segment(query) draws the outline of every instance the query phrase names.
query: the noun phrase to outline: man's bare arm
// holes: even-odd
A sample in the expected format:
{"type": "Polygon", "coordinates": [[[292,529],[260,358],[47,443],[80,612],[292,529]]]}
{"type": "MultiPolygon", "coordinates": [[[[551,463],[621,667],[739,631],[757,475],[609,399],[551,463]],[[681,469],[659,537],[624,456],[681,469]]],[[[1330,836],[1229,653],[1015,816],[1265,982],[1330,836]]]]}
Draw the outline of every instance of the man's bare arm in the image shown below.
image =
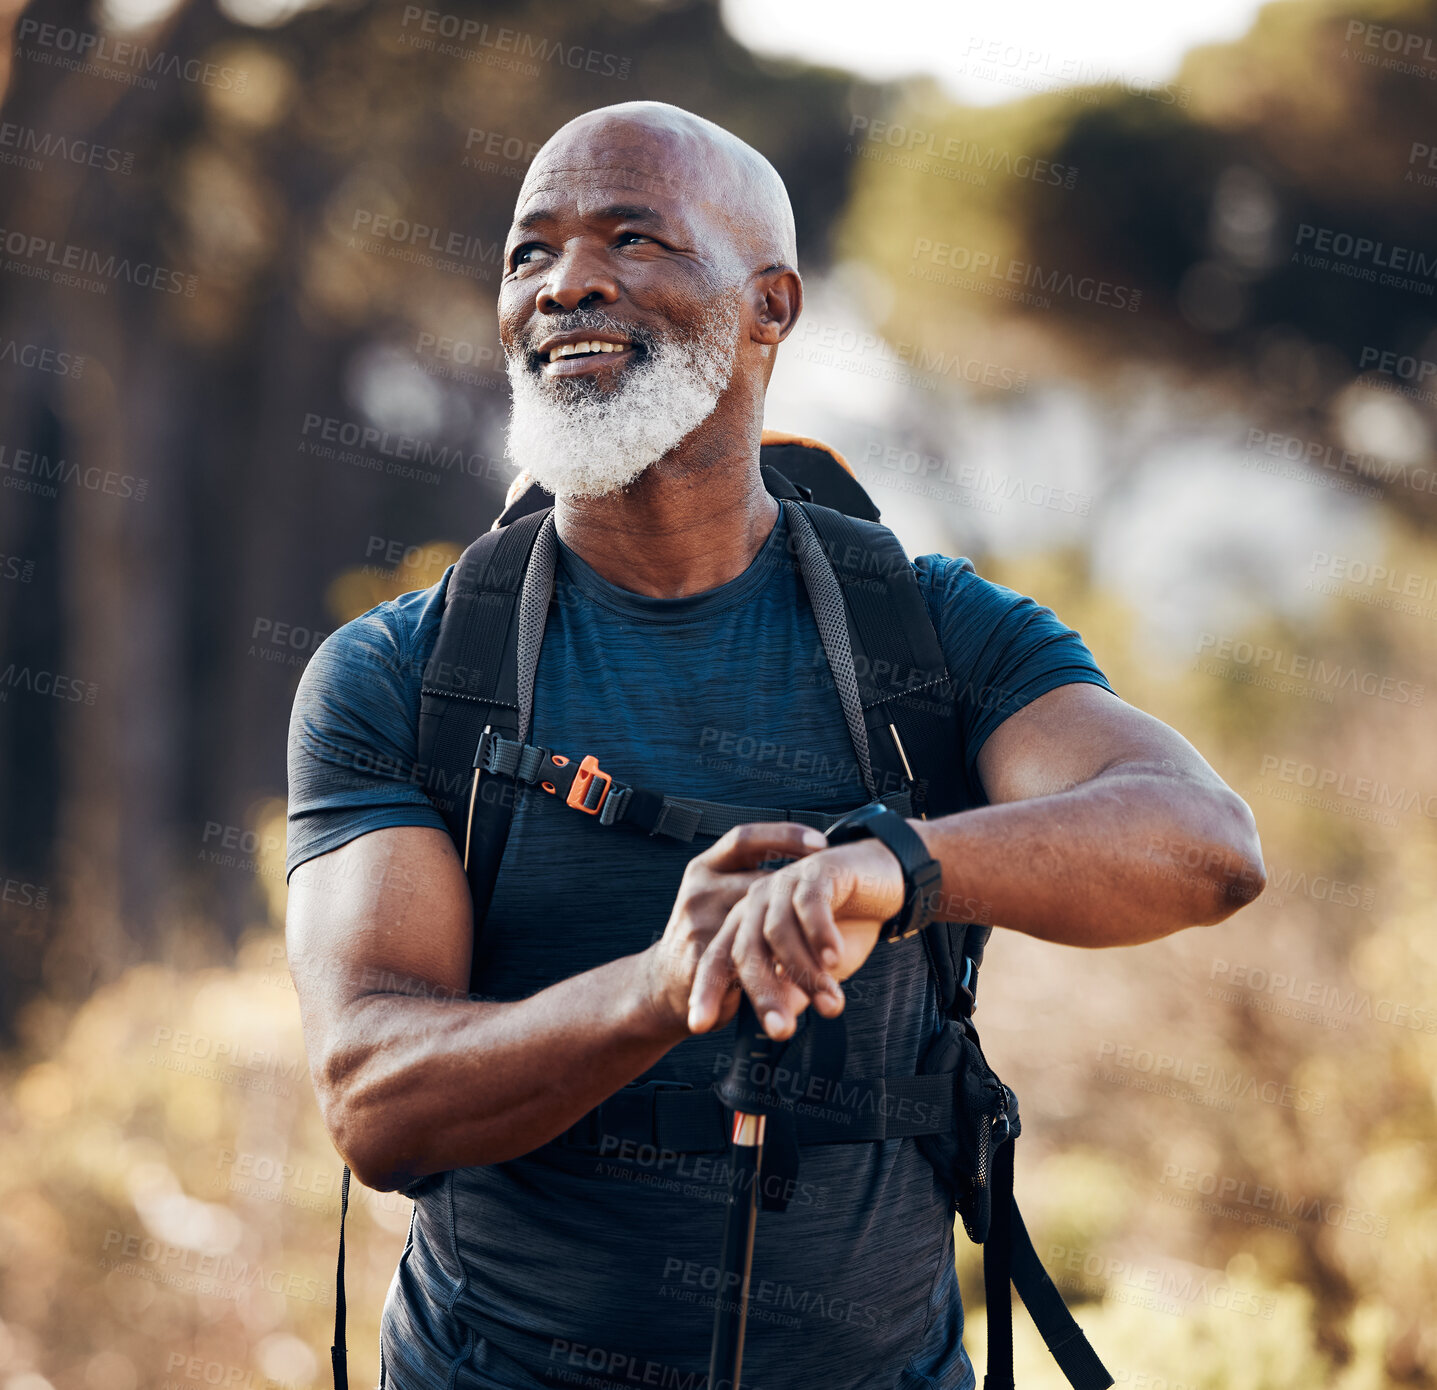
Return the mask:
{"type": "Polygon", "coordinates": [[[1191,926],[1217,923],[1257,896],[1266,883],[1261,848],[1252,812],[1181,734],[1098,686],[1085,683],[1059,686],[1001,723],[978,754],[978,769],[991,805],[926,823],[914,823],[943,867],[943,890],[951,901],[989,904],[986,920],[1051,941],[1090,947],[1136,944],[1191,926]]]}
{"type": "MultiPolygon", "coordinates": [[[[1191,926],[1216,923],[1259,894],[1266,883],[1260,844],[1250,810],[1181,735],[1097,685],[1076,683],[1049,691],[1000,724],[979,753],[978,768],[991,804],[929,821],[909,821],[942,867],[942,919],[991,923],[1055,942],[1090,947],[1136,944],[1191,926]]],[[[712,1027],[735,972],[773,1037],[787,1037],[812,998],[829,1016],[842,1008],[815,994],[814,983],[851,976],[875,947],[881,922],[898,911],[904,898],[897,857],[874,839],[825,850],[754,883],[714,936],[695,977],[690,1017],[695,1032],[712,1027]]]]}
{"type": "Polygon", "coordinates": [[[647,950],[571,977],[521,1001],[495,1002],[468,998],[472,942],[471,901],[459,858],[449,837],[437,828],[399,827],[374,831],[297,867],[290,878],[287,945],[317,1097],[334,1145],[363,1183],[385,1191],[450,1168],[497,1162],[528,1152],[561,1133],[602,1100],[645,1071],[687,1034],[686,1013],[693,968],[727,911],[758,874],[751,866],[778,854],[802,854],[816,846],[803,826],[741,827],[691,862],[663,939],[647,950]]]}

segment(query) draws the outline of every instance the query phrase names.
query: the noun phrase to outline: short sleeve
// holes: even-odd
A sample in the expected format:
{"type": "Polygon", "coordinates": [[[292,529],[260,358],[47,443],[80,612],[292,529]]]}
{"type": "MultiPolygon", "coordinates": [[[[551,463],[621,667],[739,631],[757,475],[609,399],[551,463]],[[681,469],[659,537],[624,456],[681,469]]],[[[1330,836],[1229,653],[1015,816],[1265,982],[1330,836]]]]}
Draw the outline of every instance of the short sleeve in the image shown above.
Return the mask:
{"type": "Polygon", "coordinates": [[[374,830],[396,826],[446,826],[423,790],[417,755],[417,729],[423,662],[415,631],[434,604],[424,602],[433,591],[422,591],[382,605],[340,627],[321,643],[300,679],[291,713],[288,748],[288,805],[286,877],[300,864],[374,830]]]}
{"type": "Polygon", "coordinates": [[[977,756],[990,734],[1009,716],[1043,694],[1067,683],[1086,682],[1113,689],[1078,632],[1062,623],[1051,609],[1013,590],[980,577],[969,559],[927,555],[915,560],[915,568],[954,683],[966,781],[972,805],[987,803],[977,768],[977,756]]]}

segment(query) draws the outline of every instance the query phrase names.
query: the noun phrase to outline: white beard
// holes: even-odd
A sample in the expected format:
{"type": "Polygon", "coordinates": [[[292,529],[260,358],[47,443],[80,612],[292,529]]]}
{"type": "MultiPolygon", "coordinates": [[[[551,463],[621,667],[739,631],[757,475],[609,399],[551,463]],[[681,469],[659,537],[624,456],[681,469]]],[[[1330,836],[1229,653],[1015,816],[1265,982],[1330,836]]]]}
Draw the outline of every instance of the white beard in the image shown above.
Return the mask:
{"type": "MultiPolygon", "coordinates": [[[[599,497],[625,488],[684,439],[711,414],[731,378],[740,325],[737,297],[724,297],[714,304],[702,334],[693,340],[644,339],[645,356],[623,368],[622,382],[610,395],[594,395],[582,379],[550,378],[527,369],[525,349],[508,357],[506,364],[513,397],[507,440],[509,454],[517,466],[557,498],[599,497]]],[[[599,312],[580,311],[571,317],[576,328],[632,334],[632,328],[599,312]]]]}

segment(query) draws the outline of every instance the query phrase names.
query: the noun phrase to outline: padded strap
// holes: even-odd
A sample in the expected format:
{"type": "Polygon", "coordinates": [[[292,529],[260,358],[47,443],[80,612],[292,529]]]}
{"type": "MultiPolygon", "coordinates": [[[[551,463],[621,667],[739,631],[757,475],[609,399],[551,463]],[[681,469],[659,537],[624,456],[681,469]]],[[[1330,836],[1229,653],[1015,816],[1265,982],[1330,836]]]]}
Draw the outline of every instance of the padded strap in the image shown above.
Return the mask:
{"type": "MultiPolygon", "coordinates": [[[[479,942],[511,822],[512,806],[501,797],[485,796],[473,773],[476,744],[486,726],[516,736],[520,716],[519,629],[521,604],[529,615],[547,599],[544,566],[529,563],[536,541],[551,516],[547,510],[525,516],[503,531],[486,533],[469,546],[448,576],[439,631],[424,671],[418,727],[419,763],[426,773],[424,786],[465,861],[476,929],[469,988],[478,990],[483,958],[479,942]],[[524,583],[531,568],[538,571],[531,584],[524,583]]],[[[544,627],[540,620],[525,650],[526,662],[535,664],[544,627]]]]}
{"type": "MultiPolygon", "coordinates": [[[[427,794],[443,816],[452,838],[460,845],[465,834],[474,750],[480,733],[487,724],[517,734],[519,713],[517,625],[520,595],[534,542],[549,513],[545,511],[527,515],[501,532],[488,532],[468,547],[449,575],[439,632],[423,674],[418,732],[419,761],[427,794]]],[[[487,892],[476,906],[476,921],[489,900],[487,892]]]]}
{"type": "MultiPolygon", "coordinates": [[[[913,782],[915,815],[945,815],[966,805],[956,705],[958,695],[914,569],[897,538],[884,526],[811,503],[791,505],[790,512],[802,512],[813,528],[841,588],[851,654],[878,791],[913,782]]],[[[922,935],[937,984],[941,1006],[951,1018],[972,1015],[979,963],[991,928],[977,924],[936,924],[922,935]]]]}

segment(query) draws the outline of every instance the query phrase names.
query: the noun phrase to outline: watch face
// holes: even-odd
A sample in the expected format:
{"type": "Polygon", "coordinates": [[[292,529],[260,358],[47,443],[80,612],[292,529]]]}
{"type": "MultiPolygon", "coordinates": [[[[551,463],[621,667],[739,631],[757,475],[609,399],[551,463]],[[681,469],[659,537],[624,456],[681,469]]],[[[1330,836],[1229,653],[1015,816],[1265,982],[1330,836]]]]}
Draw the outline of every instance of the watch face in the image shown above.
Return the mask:
{"type": "Polygon", "coordinates": [[[888,813],[888,808],[881,803],[871,803],[846,813],[831,825],[826,833],[831,843],[841,843],[871,833],[867,828],[869,822],[874,818],[888,813]]]}

